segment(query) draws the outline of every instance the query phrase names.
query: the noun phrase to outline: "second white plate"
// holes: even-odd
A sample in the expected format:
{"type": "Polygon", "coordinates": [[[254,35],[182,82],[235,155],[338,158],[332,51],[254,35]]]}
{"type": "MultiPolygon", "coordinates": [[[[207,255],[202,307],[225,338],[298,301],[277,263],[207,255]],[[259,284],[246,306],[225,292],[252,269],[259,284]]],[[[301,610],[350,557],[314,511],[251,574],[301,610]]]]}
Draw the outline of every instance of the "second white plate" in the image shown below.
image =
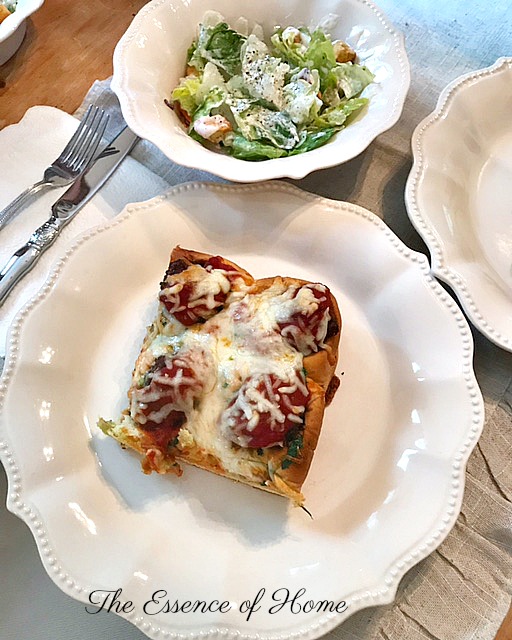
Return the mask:
{"type": "Polygon", "coordinates": [[[12,328],[10,353],[1,385],[0,452],[9,476],[8,507],[30,525],[48,573],[65,592],[87,603],[92,591],[122,589],[120,600],[133,602],[133,609],[123,614],[152,638],[242,637],[247,638],[319,637],[362,607],[392,601],[401,575],[440,544],[457,518],[462,497],[465,463],[482,429],[483,402],[472,371],[472,338],[467,324],[455,303],[430,276],[426,258],[407,249],[379,219],[359,207],[313,197],[280,182],[249,187],[192,184],[174,189],[167,196],[129,207],[119,219],[84,236],[64,258],[39,296],[19,315],[12,328]],[[281,499],[189,467],[181,479],[142,475],[138,458],[102,436],[95,425],[98,417],[115,417],[124,406],[130,375],[145,329],[155,309],[158,286],[174,244],[227,256],[259,277],[281,274],[326,283],[338,298],[344,318],[339,370],[343,382],[326,416],[318,448],[304,491],[313,518],[281,499]],[[227,601],[230,609],[224,613],[171,613],[161,609],[165,601],[227,601]],[[261,593],[260,609],[247,619],[243,604],[261,593]],[[340,613],[326,613],[319,601],[347,602],[340,613]],[[288,593],[292,596],[305,589],[295,604],[270,611],[288,593]],[[159,595],[160,605],[150,604],[156,591],[159,595]],[[298,611],[310,600],[316,608],[298,611]]]}
{"type": "Polygon", "coordinates": [[[412,140],[414,163],[406,187],[406,201],[409,217],[427,244],[432,256],[432,272],[452,287],[473,324],[494,343],[512,352],[512,58],[501,58],[491,67],[466,74],[450,83],[441,94],[435,111],[416,127],[412,140]]]}

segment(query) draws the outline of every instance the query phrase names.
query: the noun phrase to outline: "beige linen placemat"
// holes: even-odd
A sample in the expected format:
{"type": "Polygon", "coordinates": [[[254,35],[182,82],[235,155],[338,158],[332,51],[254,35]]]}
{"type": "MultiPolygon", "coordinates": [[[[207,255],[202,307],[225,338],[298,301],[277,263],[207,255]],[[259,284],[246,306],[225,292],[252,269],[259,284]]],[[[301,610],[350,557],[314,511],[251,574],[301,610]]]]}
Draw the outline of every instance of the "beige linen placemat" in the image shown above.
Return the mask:
{"type": "MultiPolygon", "coordinates": [[[[485,399],[486,417],[484,432],[469,462],[466,477],[466,489],[461,513],[454,528],[440,547],[405,576],[400,585],[395,603],[387,606],[366,609],[357,613],[326,637],[330,640],[413,640],[417,639],[454,640],[492,640],[510,606],[512,583],[512,355],[498,349],[475,331],[476,347],[475,369],[485,399]]],[[[383,218],[410,247],[427,252],[421,240],[408,221],[403,198],[405,183],[411,164],[409,141],[414,125],[429,112],[416,115],[419,110],[410,99],[401,121],[356,159],[340,167],[318,172],[295,184],[304,189],[339,200],[347,200],[366,207],[383,218]]],[[[132,155],[172,186],[188,180],[220,180],[213,176],[174,164],[152,145],[144,141],[137,145],[132,155]]],[[[105,106],[120,126],[122,121],[117,102],[107,80],[95,83],[78,112],[79,117],[90,101],[105,106]]]]}

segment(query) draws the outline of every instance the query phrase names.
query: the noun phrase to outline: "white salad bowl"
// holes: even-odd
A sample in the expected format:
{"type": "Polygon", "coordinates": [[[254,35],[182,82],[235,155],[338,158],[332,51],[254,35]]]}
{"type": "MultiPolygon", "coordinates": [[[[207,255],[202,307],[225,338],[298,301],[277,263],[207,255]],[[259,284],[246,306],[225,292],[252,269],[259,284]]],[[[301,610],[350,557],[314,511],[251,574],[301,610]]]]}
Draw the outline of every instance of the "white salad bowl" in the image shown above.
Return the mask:
{"type": "Polygon", "coordinates": [[[170,159],[182,165],[204,170],[229,180],[240,182],[253,182],[282,177],[301,178],[316,170],[340,164],[357,156],[381,133],[393,126],[400,116],[410,81],[409,66],[402,37],[377,7],[367,0],[318,0],[314,2],[295,0],[267,3],[246,1],[218,0],[214,7],[206,0],[153,0],[138,13],[117,46],[114,55],[114,72],[112,87],[119,99],[125,120],[134,132],[153,143],[170,159]],[[331,33],[332,38],[347,41],[357,52],[359,59],[376,77],[363,94],[370,102],[346,128],[341,130],[324,146],[302,154],[257,162],[238,159],[207,149],[190,137],[177,116],[165,103],[185,72],[187,50],[196,36],[197,27],[206,11],[213,8],[221,13],[231,25],[243,15],[251,25],[260,23],[268,38],[276,26],[314,26],[331,13],[339,18],[331,33]]]}
{"type": "Polygon", "coordinates": [[[416,127],[412,140],[414,163],[407,183],[406,200],[409,216],[431,252],[433,274],[451,286],[472,323],[489,339],[502,348],[512,352],[512,119],[512,58],[500,58],[494,65],[462,76],[450,83],[440,95],[436,110],[416,127]]]}
{"type": "Polygon", "coordinates": [[[44,0],[18,0],[16,10],[0,24],[0,65],[4,64],[11,58],[21,45],[26,32],[26,19],[43,5],[44,0]]]}

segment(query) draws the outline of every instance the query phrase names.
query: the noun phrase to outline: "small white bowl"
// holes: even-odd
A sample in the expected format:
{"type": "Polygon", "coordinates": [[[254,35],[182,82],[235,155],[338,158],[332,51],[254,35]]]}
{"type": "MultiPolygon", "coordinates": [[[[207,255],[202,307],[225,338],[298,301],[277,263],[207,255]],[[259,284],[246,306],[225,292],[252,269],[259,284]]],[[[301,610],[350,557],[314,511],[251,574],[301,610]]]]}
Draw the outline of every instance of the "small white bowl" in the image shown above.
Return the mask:
{"type": "Polygon", "coordinates": [[[45,0],[18,0],[17,9],[0,24],[0,66],[8,61],[20,47],[25,35],[26,29],[26,19],[41,7],[45,0]]]}
{"type": "Polygon", "coordinates": [[[217,0],[214,7],[209,0],[153,0],[139,12],[115,49],[112,87],[119,99],[125,120],[134,132],[155,144],[168,157],[179,164],[207,171],[232,181],[251,182],[283,177],[300,178],[315,170],[340,164],[358,155],[381,133],[394,125],[400,116],[410,81],[409,66],[401,34],[392,26],[379,9],[368,0],[285,0],[270,2],[255,2],[251,0],[217,0]],[[164,104],[185,71],[186,53],[205,11],[214,8],[231,23],[242,16],[263,26],[266,34],[271,34],[276,25],[313,26],[330,13],[339,16],[338,24],[332,32],[334,38],[346,40],[357,52],[361,61],[375,74],[375,82],[366,89],[365,95],[370,98],[369,106],[349,125],[324,146],[309,152],[295,156],[255,162],[241,160],[209,150],[188,136],[177,115],[164,104]]]}

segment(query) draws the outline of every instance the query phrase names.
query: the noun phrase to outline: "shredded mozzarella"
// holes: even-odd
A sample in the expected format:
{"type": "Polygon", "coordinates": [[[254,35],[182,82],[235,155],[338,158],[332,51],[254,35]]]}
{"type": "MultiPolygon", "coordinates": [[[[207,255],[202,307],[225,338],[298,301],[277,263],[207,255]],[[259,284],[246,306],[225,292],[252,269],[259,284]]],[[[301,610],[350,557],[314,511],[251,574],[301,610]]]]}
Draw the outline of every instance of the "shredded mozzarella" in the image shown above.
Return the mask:
{"type": "MultiPolygon", "coordinates": [[[[277,430],[286,420],[299,425],[304,420],[305,405],[294,406],[289,399],[299,389],[305,396],[309,391],[302,375],[303,355],[286,338],[288,331],[293,334],[296,344],[315,351],[317,344],[325,339],[329,317],[328,311],[323,318],[315,336],[293,325],[280,332],[277,325],[296,313],[312,314],[317,310],[319,301],[313,293],[313,289],[325,294],[324,285],[290,286],[279,278],[266,290],[258,294],[248,294],[249,286],[240,282],[236,291],[232,292],[227,270],[195,265],[187,270],[187,278],[163,290],[167,300],[174,295],[178,301],[184,283],[194,282],[193,300],[196,305],[203,304],[210,310],[219,305],[214,299],[218,292],[228,293],[225,308],[204,323],[186,329],[177,336],[164,339],[159,336],[148,346],[154,356],[169,348],[174,354],[174,361],[182,363],[182,368],[173,380],[154,372],[152,379],[167,387],[182,390],[186,385],[192,389],[199,379],[203,385],[202,393],[194,400],[194,394],[184,394],[187,399],[181,407],[166,405],[150,416],[153,421],[163,420],[174,407],[184,410],[187,416],[187,440],[218,458],[228,473],[240,473],[255,480],[261,478],[261,466],[250,452],[243,449],[249,445],[250,438],[241,434],[237,443],[243,448],[234,448],[230,439],[219,435],[236,426],[238,416],[246,416],[248,432],[257,428],[262,413],[269,414],[271,428],[277,430]],[[186,376],[183,369],[189,367],[194,373],[195,380],[186,376]],[[271,375],[281,380],[278,387],[272,388],[271,375]],[[188,358],[194,353],[207,355],[192,361],[188,358]],[[264,392],[257,388],[263,378],[264,392]],[[253,381],[244,386],[248,378],[253,381]]],[[[158,399],[156,393],[143,398],[147,403],[158,399]]],[[[132,402],[132,411],[138,408],[132,402]]]]}
{"type": "Polygon", "coordinates": [[[166,314],[174,314],[183,311],[188,308],[192,310],[198,307],[202,307],[211,311],[218,307],[220,303],[214,298],[221,293],[227,295],[231,288],[231,284],[224,270],[213,269],[209,271],[198,265],[193,265],[186,270],[181,279],[179,274],[173,276],[173,281],[170,285],[163,288],[161,295],[165,300],[166,306],[166,314]],[[189,285],[191,289],[186,305],[181,299],[181,293],[185,285],[189,285]]]}

